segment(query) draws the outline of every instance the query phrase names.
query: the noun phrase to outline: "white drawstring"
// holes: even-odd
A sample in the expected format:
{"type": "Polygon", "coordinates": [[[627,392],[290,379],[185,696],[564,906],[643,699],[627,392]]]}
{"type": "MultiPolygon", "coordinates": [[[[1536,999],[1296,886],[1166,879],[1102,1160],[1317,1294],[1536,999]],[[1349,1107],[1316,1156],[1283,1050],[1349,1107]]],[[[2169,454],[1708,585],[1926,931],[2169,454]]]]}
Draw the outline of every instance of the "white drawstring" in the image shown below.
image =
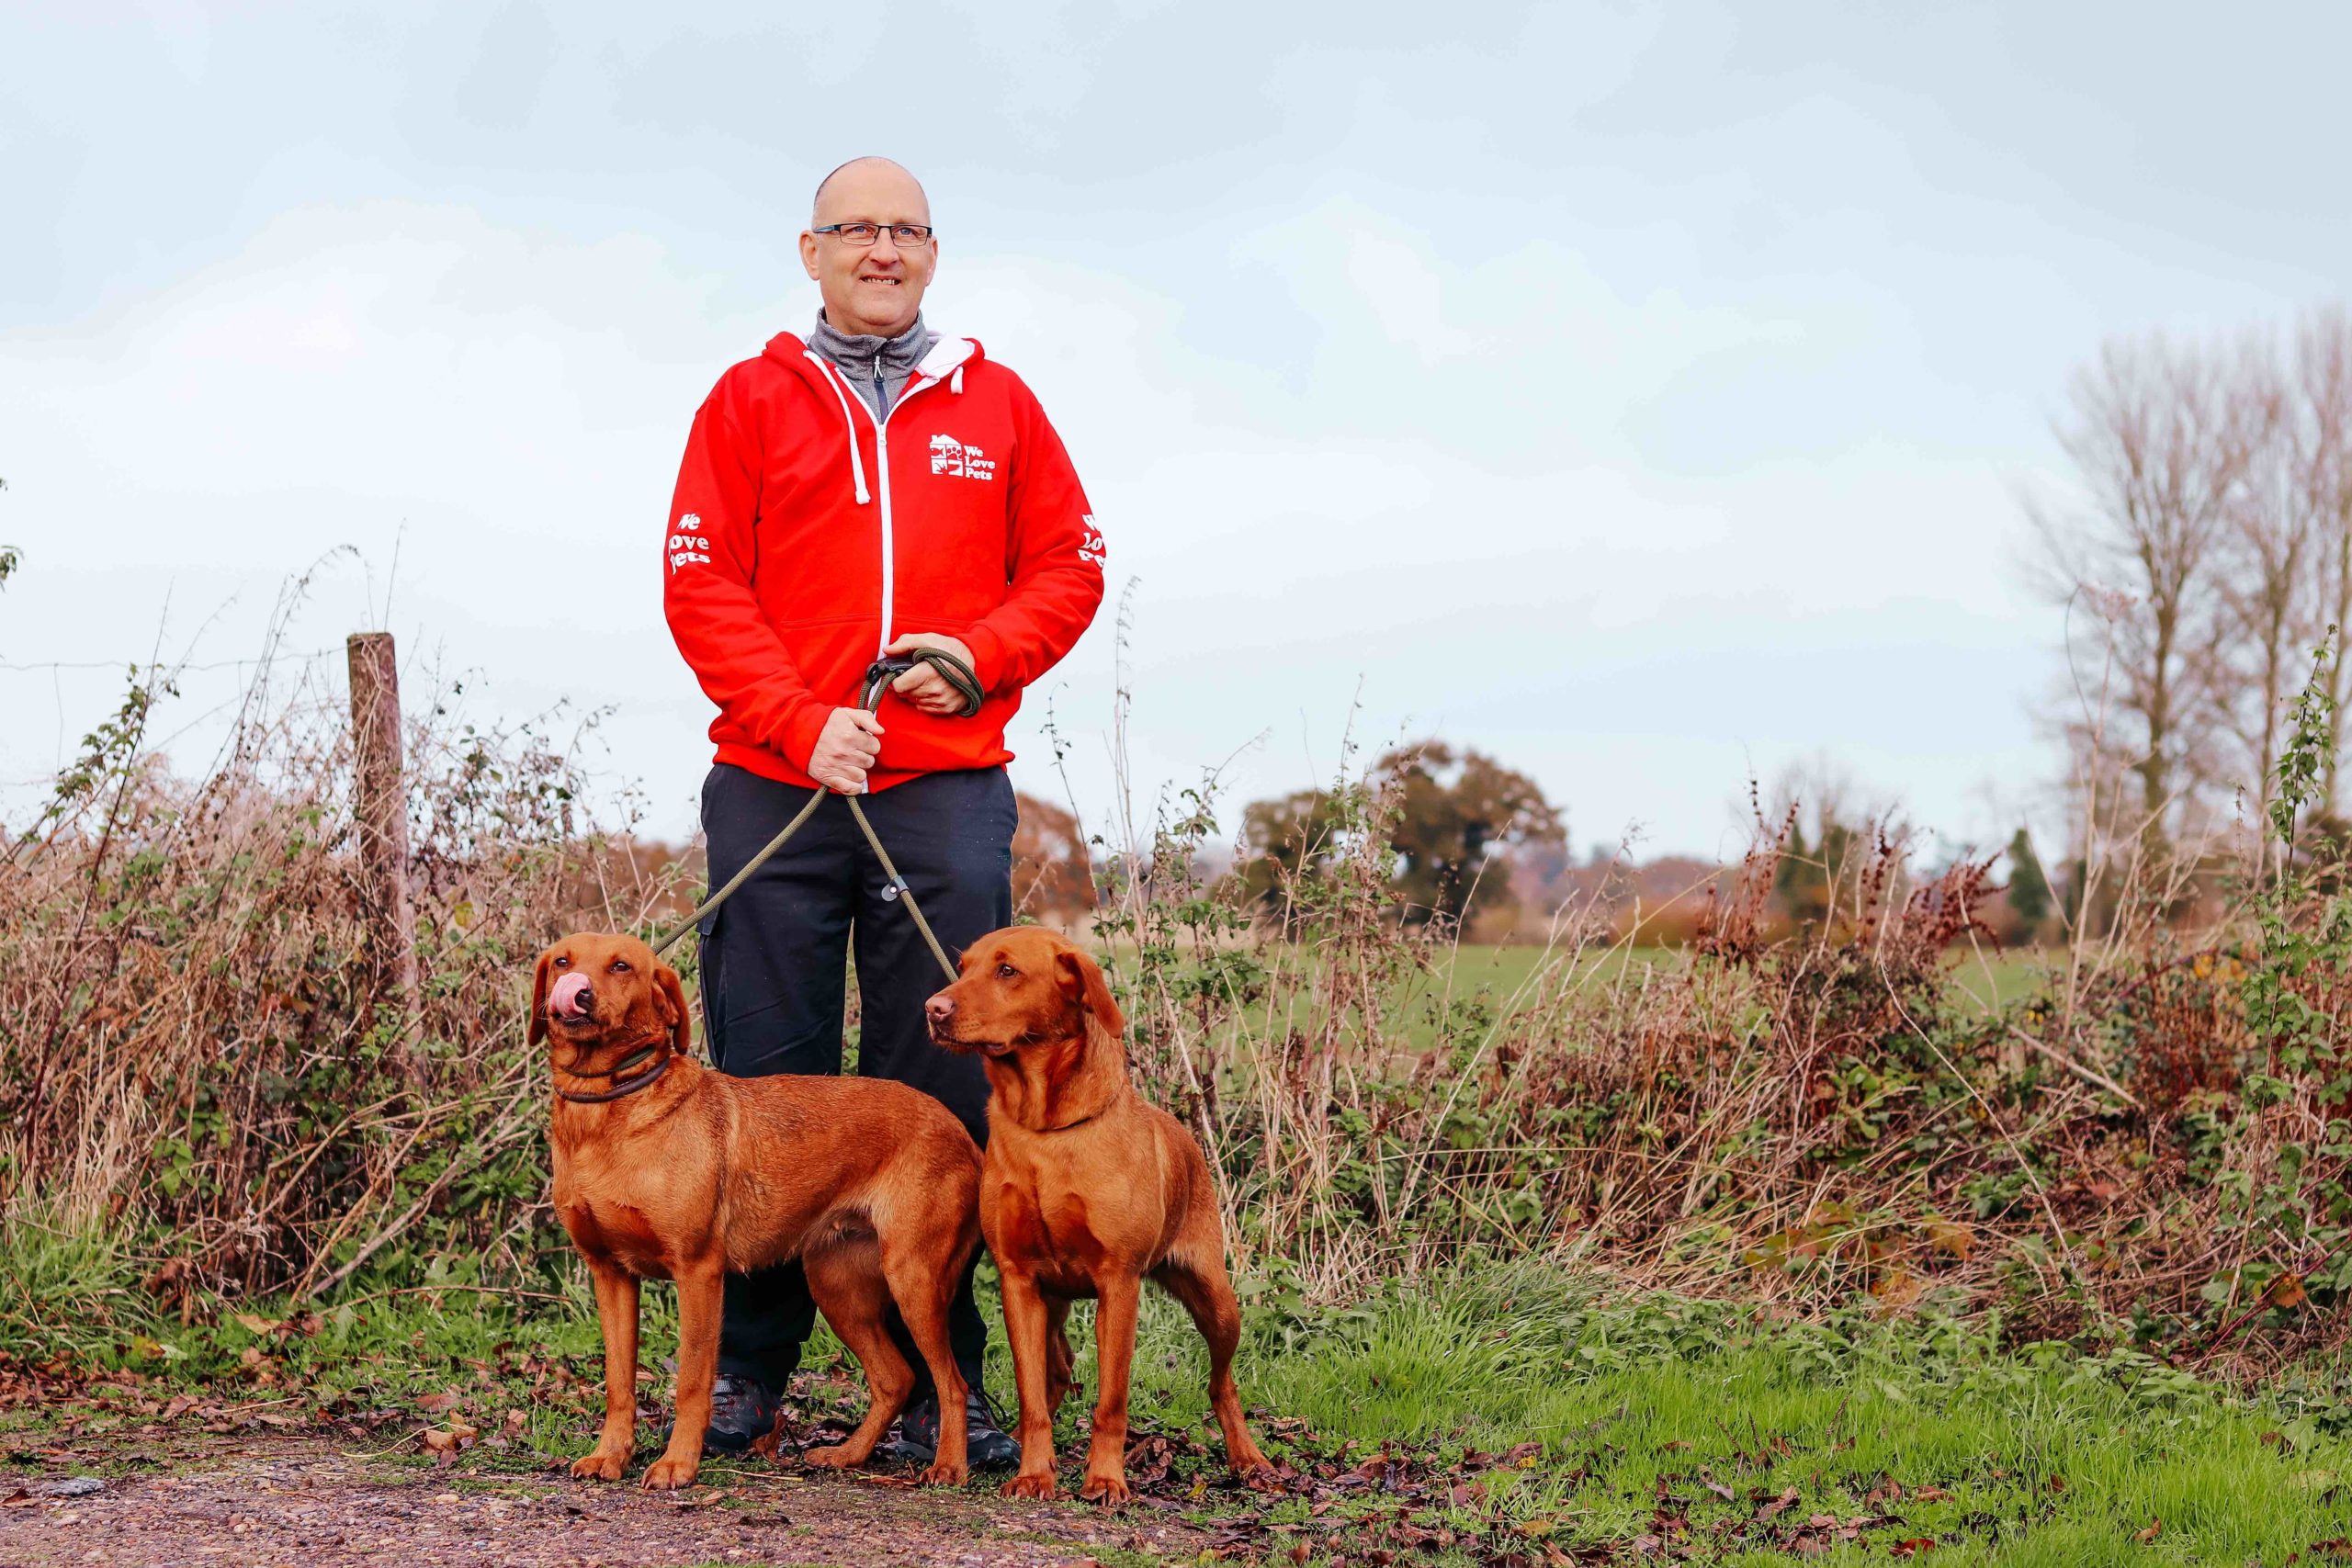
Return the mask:
{"type": "Polygon", "coordinates": [[[959,364],[953,373],[950,379],[951,390],[954,394],[959,395],[963,392],[963,367],[959,364]]]}
{"type": "Polygon", "coordinates": [[[871,498],[866,485],[853,415],[836,371],[815,351],[804,350],[806,356],[818,365],[835,392],[844,419],[856,501],[860,504],[869,503],[871,498]]]}

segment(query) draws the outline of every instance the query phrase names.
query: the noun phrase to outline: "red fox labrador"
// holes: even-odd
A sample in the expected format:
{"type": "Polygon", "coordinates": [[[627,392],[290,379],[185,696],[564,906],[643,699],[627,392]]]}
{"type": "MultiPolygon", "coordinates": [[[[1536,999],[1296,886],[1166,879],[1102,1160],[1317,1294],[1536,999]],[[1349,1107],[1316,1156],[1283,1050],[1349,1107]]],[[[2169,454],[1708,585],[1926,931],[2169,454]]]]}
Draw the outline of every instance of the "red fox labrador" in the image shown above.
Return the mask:
{"type": "Polygon", "coordinates": [[[1249,1433],[1230,1367],[1240,1323],[1225,1266],[1220,1219],[1206,1162],[1191,1133],[1134,1092],[1126,1074],[1123,1018],[1092,959],[1043,927],[1010,928],[979,939],[963,955],[960,978],[926,1003],[933,1041],[950,1050],[980,1053],[991,1090],[980,1202],[981,1228],[1001,1271],[1006,1325],[1019,1384],[1021,1469],[1002,1489],[1009,1495],[1046,1498],[1055,1495],[1052,1415],[1074,1385],[1064,1322],[1073,1298],[1098,1298],[1099,1392],[1081,1497],[1095,1502],[1124,1503],[1127,1398],[1141,1281],[1149,1277],[1183,1304],[1209,1345],[1211,1397],[1233,1471],[1246,1477],[1272,1470],[1249,1433]]]}
{"type": "Polygon", "coordinates": [[[804,1455],[813,1464],[843,1468],[864,1462],[910,1396],[916,1378],[885,1326],[894,1303],[940,1392],[941,1433],[926,1483],[960,1485],[967,1477],[966,1384],[950,1352],[946,1318],[950,1297],[976,1246],[979,1153],[960,1123],[936,1100],[888,1080],[795,1076],[734,1079],[689,1059],[690,1017],[678,976],[634,937],[578,934],[553,944],[537,960],[528,1041],[553,1040],[553,1204],[593,1275],[605,1352],[606,1413],[594,1450],[571,1466],[574,1476],[618,1480],[633,1452],[639,1280],[674,1280],[681,1314],[675,1421],[666,1450],[645,1472],[647,1488],[688,1486],[697,1472],[715,1377],[724,1273],[800,1258],[815,1303],[863,1367],[872,1400],[864,1421],[845,1442],[804,1455]]]}

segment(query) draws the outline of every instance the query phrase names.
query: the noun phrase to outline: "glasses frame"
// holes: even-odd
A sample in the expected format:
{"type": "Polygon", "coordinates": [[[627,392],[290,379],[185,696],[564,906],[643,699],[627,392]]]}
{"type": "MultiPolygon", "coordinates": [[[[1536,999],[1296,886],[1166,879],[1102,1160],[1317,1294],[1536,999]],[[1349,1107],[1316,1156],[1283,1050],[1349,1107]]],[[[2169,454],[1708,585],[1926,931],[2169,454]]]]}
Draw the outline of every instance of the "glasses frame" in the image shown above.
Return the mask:
{"type": "Polygon", "coordinates": [[[936,229],[931,225],[874,223],[869,220],[856,220],[811,228],[810,233],[833,235],[840,243],[857,248],[870,248],[886,230],[890,233],[895,246],[905,249],[926,248],[936,239],[936,229]],[[874,238],[860,242],[844,231],[854,228],[875,229],[874,238]],[[901,231],[910,233],[913,237],[904,237],[901,231]]]}

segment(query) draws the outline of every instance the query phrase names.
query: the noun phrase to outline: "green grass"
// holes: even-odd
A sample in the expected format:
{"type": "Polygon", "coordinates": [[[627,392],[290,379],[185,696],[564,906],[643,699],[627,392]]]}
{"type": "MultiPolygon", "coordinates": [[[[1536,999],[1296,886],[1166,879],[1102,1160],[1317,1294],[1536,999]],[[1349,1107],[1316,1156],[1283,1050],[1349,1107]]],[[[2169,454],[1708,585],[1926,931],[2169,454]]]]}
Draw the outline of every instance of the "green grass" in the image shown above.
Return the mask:
{"type": "MultiPolygon", "coordinates": [[[[1939,1318],[1787,1325],[1734,1304],[1632,1295],[1597,1280],[1521,1262],[1317,1314],[1251,1306],[1239,1373],[1261,1442],[1305,1471],[1328,1472],[1314,1503],[1214,1490],[1195,1495],[1201,1516],[1248,1506],[1317,1556],[1396,1530],[1453,1531],[1456,1549],[1424,1560],[1466,1562],[1472,1542],[1626,1550],[1647,1534],[1728,1563],[1790,1563],[1804,1520],[1884,1518],[1816,1555],[1831,1564],[1883,1556],[1897,1542],[1934,1540],[1934,1562],[2001,1565],[2320,1561],[2352,1520],[2352,1380],[2305,1375],[2293,1393],[2235,1394],[2129,1352],[2089,1360],[2054,1346],[2003,1354],[1988,1326],[1939,1318]],[[1419,1482],[1400,1493],[1328,1484],[1382,1449],[1409,1459],[1419,1482]],[[1513,1465],[1476,1464],[1451,1489],[1464,1448],[1498,1455],[1529,1441],[1542,1446],[1513,1465]]],[[[469,1448],[463,1462],[493,1475],[537,1470],[585,1450],[597,1418],[598,1337],[584,1291],[560,1305],[466,1292],[396,1295],[328,1310],[290,1330],[270,1305],[189,1328],[137,1316],[136,1299],[85,1258],[18,1247],[0,1255],[0,1299],[22,1303],[29,1280],[82,1290],[78,1353],[140,1374],[137,1396],[152,1402],[184,1387],[207,1400],[188,1419],[257,1407],[368,1424],[365,1446],[413,1465],[415,1432],[458,1418],[506,1444],[469,1448]],[[419,1397],[455,1394],[454,1406],[420,1406],[419,1397]]],[[[1138,1427],[1179,1440],[1179,1480],[1221,1476],[1223,1453],[1204,1404],[1203,1350],[1187,1320],[1156,1292],[1149,1295],[1136,1362],[1133,1406],[1138,1427]]],[[[854,1399],[854,1368],[820,1329],[802,1396],[821,1403],[854,1399]]],[[[669,1291],[649,1290],[645,1360],[656,1367],[675,1343],[669,1291]]],[[[81,1402],[82,1430],[95,1434],[146,1419],[118,1393],[81,1402]]],[[[1093,1386],[1090,1310],[1072,1318],[1083,1383],[1093,1386]]],[[[1080,1441],[1083,1398],[1064,1406],[1058,1438],[1080,1441]]],[[[1001,1342],[992,1346],[991,1385],[1008,1394],[1012,1382],[1001,1342]]],[[[737,1465],[714,1462],[706,1476],[722,1485],[737,1465]]],[[[667,1371],[647,1397],[667,1403],[667,1371]]]]}
{"type": "MultiPolygon", "coordinates": [[[[1657,1530],[1663,1493],[1696,1543],[1724,1548],[1728,1562],[1788,1562],[1757,1522],[1760,1499],[1797,1494],[1776,1521],[1782,1528],[1815,1516],[1901,1515],[1820,1560],[1846,1562],[1905,1540],[1934,1539],[1937,1563],[2277,1562],[2352,1529],[2352,1405],[2342,1390],[2310,1403],[2231,1396],[2139,1356],[2085,1360],[2054,1347],[2015,1357],[1996,1352],[1986,1331],[1949,1321],[1777,1325],[1723,1303],[1607,1299],[1600,1284],[1521,1265],[1390,1298],[1279,1350],[1261,1333],[1243,1376],[1250,1403],[1303,1419],[1326,1439],[1502,1450],[1532,1438],[1545,1446],[1530,1469],[1489,1482],[1484,1502],[1436,1511],[1453,1529],[1493,1536],[1540,1532],[1559,1545],[1623,1543],[1657,1530]]],[[[1204,1419],[1194,1355],[1171,1311],[1149,1318],[1138,1363],[1138,1404],[1182,1424],[1204,1419]]]]}

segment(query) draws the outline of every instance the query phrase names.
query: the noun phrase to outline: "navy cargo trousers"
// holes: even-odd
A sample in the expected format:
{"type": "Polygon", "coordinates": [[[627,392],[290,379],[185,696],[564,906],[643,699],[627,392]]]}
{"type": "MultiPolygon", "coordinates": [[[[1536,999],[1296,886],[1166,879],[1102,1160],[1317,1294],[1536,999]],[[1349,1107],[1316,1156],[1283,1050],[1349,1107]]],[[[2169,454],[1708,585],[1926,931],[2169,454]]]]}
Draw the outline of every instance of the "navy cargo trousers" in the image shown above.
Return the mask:
{"type": "MultiPolygon", "coordinates": [[[[793,839],[701,927],[702,988],[708,1050],[718,1070],[745,1078],[781,1073],[836,1075],[842,1069],[846,964],[854,953],[860,1004],[857,1072],[906,1083],[938,1098],[984,1145],[988,1086],[978,1057],[944,1052],[929,1040],[922,1005],[946,980],[852,817],[844,800],[823,803],[793,839]]],[[[1011,864],[1017,810],[1010,780],[1002,768],[927,773],[859,801],[952,960],[980,935],[1012,923],[1011,864]]],[[[817,1315],[798,1261],[726,1280],[718,1371],[784,1390],[817,1315]]],[[[701,804],[711,886],[730,879],[806,803],[811,792],[720,763],[707,777],[701,804]]],[[[987,1331],[967,1272],[949,1311],[953,1353],[969,1385],[979,1390],[987,1331]]],[[[894,1333],[927,1394],[931,1378],[910,1340],[894,1322],[894,1333]]]]}

